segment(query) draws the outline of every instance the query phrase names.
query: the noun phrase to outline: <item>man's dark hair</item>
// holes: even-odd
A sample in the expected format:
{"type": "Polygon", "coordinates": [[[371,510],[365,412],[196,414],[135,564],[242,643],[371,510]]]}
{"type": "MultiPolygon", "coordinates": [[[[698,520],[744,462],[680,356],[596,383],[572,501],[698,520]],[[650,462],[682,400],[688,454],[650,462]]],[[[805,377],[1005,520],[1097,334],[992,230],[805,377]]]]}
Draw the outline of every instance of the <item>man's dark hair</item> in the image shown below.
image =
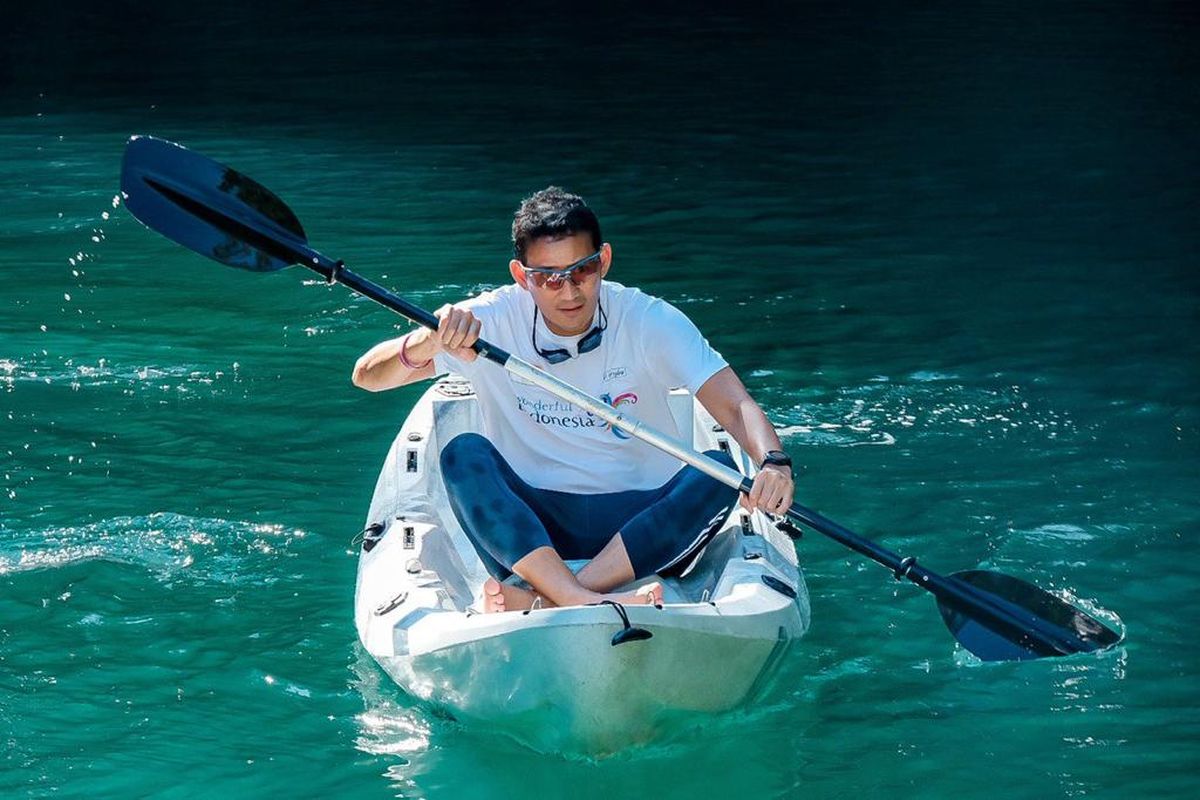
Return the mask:
{"type": "Polygon", "coordinates": [[[583,232],[590,234],[594,248],[598,250],[603,242],[597,217],[581,197],[556,186],[551,186],[535,193],[523,201],[515,214],[512,229],[513,250],[515,258],[523,262],[529,243],[535,239],[545,237],[557,239],[583,232]]]}

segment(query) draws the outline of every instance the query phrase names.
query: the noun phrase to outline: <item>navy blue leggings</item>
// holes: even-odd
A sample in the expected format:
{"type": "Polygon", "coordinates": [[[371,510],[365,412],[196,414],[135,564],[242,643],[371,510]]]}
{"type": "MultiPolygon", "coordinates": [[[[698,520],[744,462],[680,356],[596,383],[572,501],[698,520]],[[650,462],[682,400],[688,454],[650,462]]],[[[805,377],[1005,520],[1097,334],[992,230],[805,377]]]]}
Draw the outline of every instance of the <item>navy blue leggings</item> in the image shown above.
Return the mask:
{"type": "MultiPolygon", "coordinates": [[[[576,494],[532,487],[519,477],[489,441],[477,433],[457,435],[441,452],[442,476],[453,511],[490,574],[502,580],[510,575],[514,564],[539,547],[552,547],[565,560],[593,558],[619,531],[637,578],[681,570],[720,528],[738,492],[688,465],[657,489],[595,494],[576,494]]],[[[723,451],[710,451],[705,454],[733,468],[733,460],[723,451]]]]}

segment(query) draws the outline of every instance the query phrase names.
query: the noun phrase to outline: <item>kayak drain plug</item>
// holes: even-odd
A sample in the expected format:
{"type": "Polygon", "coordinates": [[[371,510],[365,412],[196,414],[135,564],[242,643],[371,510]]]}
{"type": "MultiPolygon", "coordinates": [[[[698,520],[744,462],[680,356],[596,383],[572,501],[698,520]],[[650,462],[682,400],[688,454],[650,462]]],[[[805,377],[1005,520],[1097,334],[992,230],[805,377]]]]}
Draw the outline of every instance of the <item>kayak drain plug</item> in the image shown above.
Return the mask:
{"type": "Polygon", "coordinates": [[[652,638],[653,634],[645,629],[631,626],[626,610],[620,603],[609,600],[604,600],[600,603],[611,605],[617,612],[620,617],[624,627],[613,636],[611,641],[612,647],[628,642],[646,640],[652,638]]]}

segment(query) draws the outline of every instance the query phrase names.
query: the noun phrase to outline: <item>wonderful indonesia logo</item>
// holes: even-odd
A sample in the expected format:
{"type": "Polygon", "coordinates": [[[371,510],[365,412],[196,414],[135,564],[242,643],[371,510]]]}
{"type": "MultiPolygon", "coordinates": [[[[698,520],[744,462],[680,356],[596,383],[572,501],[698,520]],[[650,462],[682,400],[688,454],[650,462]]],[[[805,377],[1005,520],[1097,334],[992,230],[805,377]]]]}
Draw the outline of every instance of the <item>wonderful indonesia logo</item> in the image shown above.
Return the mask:
{"type": "MultiPolygon", "coordinates": [[[[614,399],[607,393],[601,395],[601,399],[607,404],[614,408],[618,408],[627,404],[632,405],[637,403],[638,399],[637,395],[631,391],[617,395],[614,399]]],[[[630,435],[618,429],[612,427],[611,424],[606,422],[603,427],[611,429],[613,434],[619,439],[628,440],[630,435]]]]}
{"type": "MultiPolygon", "coordinates": [[[[522,396],[517,396],[518,408],[538,424],[566,429],[585,429],[592,428],[609,429],[618,439],[626,440],[631,437],[621,430],[612,428],[611,424],[588,412],[581,413],[570,403],[556,399],[532,399],[522,396]]],[[[613,397],[606,393],[599,398],[614,408],[636,404],[638,400],[636,393],[625,392],[613,397]]]]}

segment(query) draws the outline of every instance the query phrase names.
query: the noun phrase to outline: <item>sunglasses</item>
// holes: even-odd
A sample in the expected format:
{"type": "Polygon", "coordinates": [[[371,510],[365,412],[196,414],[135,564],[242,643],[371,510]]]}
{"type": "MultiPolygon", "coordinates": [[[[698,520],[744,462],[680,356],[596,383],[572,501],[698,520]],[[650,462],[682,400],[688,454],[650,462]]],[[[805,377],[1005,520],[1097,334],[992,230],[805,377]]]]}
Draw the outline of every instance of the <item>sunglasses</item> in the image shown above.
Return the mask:
{"type": "Polygon", "coordinates": [[[602,249],[562,269],[537,267],[529,267],[522,264],[522,268],[527,278],[539,289],[546,288],[552,291],[557,291],[563,287],[568,278],[576,287],[587,281],[600,272],[602,249]]]}

